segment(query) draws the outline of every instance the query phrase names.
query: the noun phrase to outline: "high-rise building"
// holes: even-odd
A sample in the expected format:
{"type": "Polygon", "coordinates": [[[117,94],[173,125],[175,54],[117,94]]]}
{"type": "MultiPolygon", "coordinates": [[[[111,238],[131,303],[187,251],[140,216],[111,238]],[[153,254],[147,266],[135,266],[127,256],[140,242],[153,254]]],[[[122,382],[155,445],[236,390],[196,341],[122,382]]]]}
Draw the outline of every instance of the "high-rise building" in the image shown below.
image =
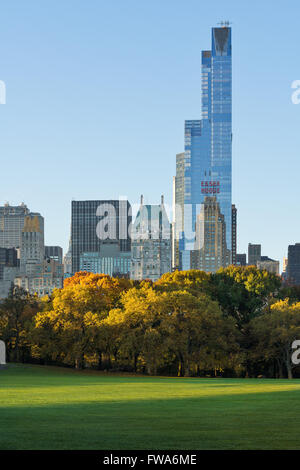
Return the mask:
{"type": "Polygon", "coordinates": [[[8,266],[11,267],[17,267],[19,266],[19,262],[17,250],[14,248],[1,248],[0,246],[0,280],[4,279],[3,278],[4,267],[8,266]]]}
{"type": "Polygon", "coordinates": [[[45,258],[48,259],[52,259],[56,261],[60,264],[64,263],[63,262],[63,250],[61,247],[57,246],[45,246],[45,258]]]}
{"type": "Polygon", "coordinates": [[[141,204],[132,228],[132,247],[131,270],[130,278],[136,280],[148,279],[155,281],[160,278],[162,274],[171,271],[171,226],[165,208],[163,198],[160,205],[144,205],[143,200],[141,196],[141,204]]]}
{"type": "Polygon", "coordinates": [[[288,250],[288,254],[287,275],[287,279],[289,283],[296,285],[300,285],[300,243],[296,243],[295,245],[289,245],[288,250]]]}
{"type": "Polygon", "coordinates": [[[216,197],[205,197],[204,203],[201,206],[200,214],[197,215],[196,230],[196,237],[195,250],[192,250],[191,255],[191,269],[198,269],[207,272],[215,272],[222,267],[228,265],[228,260],[230,256],[230,252],[227,248],[226,241],[226,225],[224,216],[220,211],[220,207],[216,197]]]}
{"type": "Polygon", "coordinates": [[[257,262],[260,261],[261,261],[261,245],[259,244],[253,244],[249,243],[248,246],[248,265],[252,266],[256,266],[257,262]]]}
{"type": "Polygon", "coordinates": [[[185,157],[185,153],[181,153],[176,155],[176,175],[173,179],[173,213],[172,236],[172,269],[175,270],[180,268],[180,258],[179,241],[182,236],[183,232],[184,210],[184,179],[185,157]]]}
{"type": "Polygon", "coordinates": [[[64,265],[53,259],[48,258],[44,259],[40,263],[36,264],[34,268],[34,274],[22,274],[22,273],[14,278],[14,285],[15,285],[26,290],[31,294],[36,294],[39,296],[50,295],[54,289],[59,289],[63,287],[63,266],[64,265]]]}
{"type": "Polygon", "coordinates": [[[236,265],[239,266],[246,266],[247,264],[246,257],[248,256],[245,254],[237,254],[236,257],[236,265]]]}
{"type": "Polygon", "coordinates": [[[123,277],[130,278],[131,252],[120,252],[120,245],[119,241],[111,241],[105,242],[105,241],[101,244],[100,251],[95,253],[91,252],[82,253],[80,256],[80,271],[85,271],[93,273],[100,273],[107,274],[113,277],[123,277]]]}
{"type": "Polygon", "coordinates": [[[271,273],[273,273],[277,275],[279,275],[279,261],[274,260],[269,258],[265,256],[262,256],[260,261],[257,261],[256,266],[257,264],[257,268],[261,270],[265,270],[271,273]]]}
{"type": "MultiPolygon", "coordinates": [[[[231,27],[224,26],[212,29],[212,50],[202,52],[202,120],[189,120],[185,122],[185,156],[184,179],[184,234],[181,246],[181,260],[183,269],[189,269],[191,265],[190,251],[194,250],[196,220],[205,197],[209,196],[216,197],[220,207],[220,212],[224,217],[226,229],[226,248],[231,251],[232,225],[231,221],[232,211],[232,192],[231,188],[232,170],[232,75],[231,52],[231,27]]],[[[226,263],[231,264],[231,254],[226,259],[226,263]]]]}
{"type": "Polygon", "coordinates": [[[66,277],[70,277],[72,274],[72,248],[71,239],[70,237],[68,250],[64,256],[63,260],[64,268],[64,276],[66,277]]]}
{"type": "Polygon", "coordinates": [[[287,272],[288,264],[288,258],[284,257],[283,260],[282,278],[286,283],[287,279],[287,275],[288,276],[287,272]]]}
{"type": "Polygon", "coordinates": [[[18,257],[18,251],[14,248],[0,248],[0,298],[4,298],[8,296],[9,290],[13,282],[15,276],[19,275],[19,269],[20,261],[18,257]]]}
{"type": "Polygon", "coordinates": [[[22,203],[21,205],[17,206],[10,206],[8,202],[4,206],[0,207],[0,247],[7,248],[21,248],[21,236],[24,225],[25,218],[30,212],[26,205],[22,203]]]}
{"type": "Polygon", "coordinates": [[[24,227],[23,227],[21,239],[21,247],[20,270],[21,274],[25,274],[29,276],[34,275],[35,271],[37,265],[43,262],[45,254],[44,235],[44,221],[43,217],[39,214],[30,214],[25,217],[24,227]]]}
{"type": "Polygon", "coordinates": [[[232,208],[232,240],[231,257],[231,261],[233,265],[236,265],[237,261],[237,214],[237,209],[235,205],[233,203],[232,208]]]}
{"type": "Polygon", "coordinates": [[[100,252],[102,242],[108,240],[114,241],[115,240],[119,241],[121,252],[127,252],[131,251],[131,242],[129,233],[131,221],[131,207],[128,200],[103,200],[81,201],[72,201],[71,241],[72,253],[72,273],[77,273],[80,269],[80,255],[84,253],[95,253],[100,252]]]}

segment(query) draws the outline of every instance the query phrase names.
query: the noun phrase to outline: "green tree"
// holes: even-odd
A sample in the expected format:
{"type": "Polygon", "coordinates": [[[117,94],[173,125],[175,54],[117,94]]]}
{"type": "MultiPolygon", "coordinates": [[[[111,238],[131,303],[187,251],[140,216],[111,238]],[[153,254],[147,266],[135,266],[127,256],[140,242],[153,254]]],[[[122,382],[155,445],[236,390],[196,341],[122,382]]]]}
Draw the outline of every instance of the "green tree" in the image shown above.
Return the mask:
{"type": "Polygon", "coordinates": [[[288,299],[277,302],[271,306],[271,312],[255,319],[250,324],[250,333],[253,340],[253,344],[251,353],[254,360],[269,361],[271,360],[276,361],[281,376],[284,368],[285,368],[289,379],[293,378],[293,368],[296,366],[291,362],[292,352],[292,344],[294,340],[300,340],[300,303],[290,304],[288,299]]]}
{"type": "Polygon", "coordinates": [[[34,316],[38,310],[40,305],[37,297],[31,295],[20,287],[12,287],[7,298],[3,299],[0,304],[0,337],[5,341],[7,349],[8,361],[18,362],[27,360],[30,356],[31,346],[31,339],[30,339],[34,316]]]}

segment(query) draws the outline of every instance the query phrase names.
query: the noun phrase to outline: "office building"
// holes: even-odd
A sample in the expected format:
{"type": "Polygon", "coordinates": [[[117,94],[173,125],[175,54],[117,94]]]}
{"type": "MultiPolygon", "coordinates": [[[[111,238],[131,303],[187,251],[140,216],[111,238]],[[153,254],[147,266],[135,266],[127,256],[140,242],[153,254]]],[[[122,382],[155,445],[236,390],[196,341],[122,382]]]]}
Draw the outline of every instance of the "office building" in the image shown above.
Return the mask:
{"type": "Polygon", "coordinates": [[[15,285],[27,291],[32,295],[36,294],[39,296],[50,295],[54,289],[58,289],[63,287],[63,278],[64,274],[63,269],[63,265],[53,259],[48,258],[37,264],[35,266],[34,274],[24,274],[20,273],[20,275],[15,277],[14,282],[15,285]]]}
{"type": "Polygon", "coordinates": [[[160,205],[144,205],[143,200],[141,196],[141,204],[132,228],[132,246],[131,269],[131,279],[138,280],[148,279],[154,281],[160,278],[162,274],[171,271],[171,226],[165,209],[164,202],[162,197],[160,205]]]}
{"type": "Polygon", "coordinates": [[[8,296],[11,287],[13,283],[14,279],[19,273],[20,267],[19,269],[20,262],[16,248],[0,248],[0,299],[8,296]]]}
{"type": "Polygon", "coordinates": [[[296,243],[295,245],[290,245],[288,248],[288,254],[287,275],[287,279],[290,284],[296,285],[300,285],[300,243],[296,243]]]}
{"type": "Polygon", "coordinates": [[[248,246],[248,265],[252,266],[252,265],[256,266],[257,262],[260,261],[261,261],[261,245],[259,244],[253,244],[249,243],[248,246]]]}
{"type": "Polygon", "coordinates": [[[24,226],[22,230],[21,241],[21,247],[20,270],[21,274],[24,274],[30,276],[35,274],[36,265],[41,264],[43,261],[45,256],[44,233],[44,221],[43,217],[39,214],[30,214],[25,217],[24,226]]]}
{"type": "Polygon", "coordinates": [[[45,258],[48,259],[52,259],[56,261],[60,264],[64,263],[63,262],[63,250],[61,247],[57,246],[45,246],[45,258]]]}
{"type": "Polygon", "coordinates": [[[192,250],[191,255],[191,269],[198,269],[209,273],[218,271],[220,268],[229,264],[230,250],[227,249],[226,240],[226,225],[224,216],[220,211],[220,207],[216,197],[206,197],[201,207],[200,213],[197,217],[196,228],[196,237],[195,250],[192,250]]]}
{"type": "Polygon", "coordinates": [[[181,153],[176,155],[176,175],[173,179],[173,212],[172,235],[172,270],[180,269],[181,262],[180,261],[180,253],[179,244],[183,234],[184,210],[184,179],[185,157],[185,153],[181,153]]]}
{"type": "Polygon", "coordinates": [[[247,258],[246,254],[237,254],[236,257],[236,266],[245,266],[247,265],[246,256],[247,258]]]}
{"type": "Polygon", "coordinates": [[[21,205],[17,206],[10,206],[8,202],[4,206],[0,207],[0,247],[5,248],[19,248],[21,245],[21,236],[24,225],[25,217],[29,215],[30,212],[26,205],[22,203],[21,205]]]}
{"type": "Polygon", "coordinates": [[[95,253],[100,252],[103,241],[118,241],[121,252],[131,252],[131,242],[129,234],[129,229],[131,222],[131,206],[127,200],[94,200],[92,201],[72,201],[71,241],[72,257],[72,273],[77,273],[80,269],[80,255],[84,253],[95,253]]]}
{"type": "MultiPolygon", "coordinates": [[[[232,191],[231,187],[232,171],[232,101],[231,28],[226,26],[212,29],[212,50],[202,52],[202,120],[186,120],[185,125],[185,156],[184,179],[184,232],[180,250],[181,254],[181,264],[183,269],[189,269],[191,265],[191,258],[190,253],[195,247],[195,229],[197,217],[205,197],[215,197],[220,207],[220,212],[224,217],[226,245],[226,250],[231,251],[232,224],[231,220],[232,214],[232,191]]],[[[229,257],[224,257],[226,265],[231,263],[231,252],[229,257]]]]}
{"type": "Polygon", "coordinates": [[[271,273],[275,274],[279,276],[279,267],[280,269],[279,263],[280,265],[279,261],[274,260],[264,256],[262,256],[260,261],[257,261],[257,268],[261,270],[265,270],[271,273]]]}
{"type": "Polygon", "coordinates": [[[70,237],[68,250],[64,256],[63,260],[64,268],[64,278],[71,277],[72,273],[72,250],[71,239],[70,237]]]}
{"type": "Polygon", "coordinates": [[[131,252],[120,252],[120,243],[117,241],[104,241],[101,245],[99,252],[85,252],[80,255],[80,271],[85,271],[93,273],[100,273],[107,274],[113,277],[121,277],[130,278],[131,252]]]}
{"type": "Polygon", "coordinates": [[[235,205],[233,203],[232,208],[232,235],[231,240],[232,238],[231,258],[231,263],[234,265],[238,264],[237,263],[237,209],[235,205]]]}

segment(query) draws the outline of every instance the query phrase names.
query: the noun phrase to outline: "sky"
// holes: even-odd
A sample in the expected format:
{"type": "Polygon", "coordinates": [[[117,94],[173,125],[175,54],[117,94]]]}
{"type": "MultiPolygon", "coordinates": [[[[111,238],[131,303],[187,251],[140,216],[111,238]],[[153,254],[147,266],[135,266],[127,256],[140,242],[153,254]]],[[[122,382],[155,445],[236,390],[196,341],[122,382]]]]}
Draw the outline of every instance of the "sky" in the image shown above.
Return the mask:
{"type": "Polygon", "coordinates": [[[238,209],[238,252],[245,253],[249,242],[262,244],[262,254],[281,261],[286,254],[288,245],[300,241],[299,197],[300,193],[300,106],[292,103],[292,82],[300,79],[299,32],[300,3],[295,0],[243,0],[181,0],[115,0],[111,2],[100,0],[55,0],[44,2],[32,0],[5,0],[0,5],[0,78],[6,85],[6,105],[0,105],[0,154],[1,162],[0,205],[8,201],[12,204],[26,203],[31,211],[39,212],[45,217],[45,244],[67,247],[70,233],[71,200],[114,199],[126,195],[132,204],[137,203],[142,193],[146,203],[158,203],[163,193],[167,204],[172,202],[172,178],[175,173],[176,154],[184,150],[184,119],[201,119],[201,50],[211,49],[211,28],[224,19],[232,22],[233,46],[233,201],[238,209]]]}

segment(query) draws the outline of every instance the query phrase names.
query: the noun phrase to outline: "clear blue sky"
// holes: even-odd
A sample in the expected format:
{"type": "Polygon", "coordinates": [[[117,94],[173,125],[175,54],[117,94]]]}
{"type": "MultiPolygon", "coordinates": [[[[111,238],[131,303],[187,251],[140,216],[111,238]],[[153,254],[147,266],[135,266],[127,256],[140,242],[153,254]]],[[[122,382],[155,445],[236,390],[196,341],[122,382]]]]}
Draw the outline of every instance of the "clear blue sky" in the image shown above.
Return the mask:
{"type": "Polygon", "coordinates": [[[131,203],[137,202],[142,192],[149,203],[157,203],[164,192],[167,203],[171,203],[173,176],[175,172],[175,154],[183,150],[184,119],[200,119],[200,50],[210,48],[211,28],[223,19],[233,22],[233,115],[234,135],[233,158],[233,200],[238,208],[238,251],[245,252],[248,242],[261,243],[265,254],[281,261],[290,243],[300,242],[299,198],[300,194],[300,107],[291,103],[291,83],[300,78],[299,33],[300,5],[298,1],[264,0],[213,0],[209,2],[197,0],[115,0],[111,2],[99,0],[27,1],[10,0],[1,4],[0,51],[0,79],[7,83],[7,104],[0,107],[1,176],[0,203],[20,204],[23,200],[32,211],[40,211],[45,218],[46,242],[67,247],[69,235],[71,199],[107,199],[127,195],[131,203]]]}

